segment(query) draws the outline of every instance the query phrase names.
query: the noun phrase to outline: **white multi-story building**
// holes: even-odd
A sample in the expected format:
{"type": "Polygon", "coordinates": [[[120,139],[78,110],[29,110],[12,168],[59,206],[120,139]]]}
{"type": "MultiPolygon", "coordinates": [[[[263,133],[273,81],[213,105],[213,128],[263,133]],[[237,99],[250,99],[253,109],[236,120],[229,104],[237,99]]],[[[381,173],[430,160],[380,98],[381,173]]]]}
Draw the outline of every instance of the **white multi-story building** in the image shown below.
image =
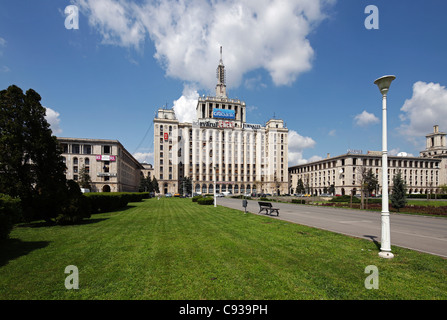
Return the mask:
{"type": "Polygon", "coordinates": [[[196,108],[196,120],[191,123],[181,123],[177,120],[174,110],[160,108],[154,122],[154,175],[158,180],[161,193],[178,193],[179,184],[183,177],[192,178],[193,192],[204,194],[218,192],[230,192],[234,194],[242,194],[255,192],[260,193],[283,194],[288,192],[288,130],[285,126],[283,120],[271,119],[264,125],[246,123],[246,103],[237,99],[231,99],[227,97],[225,81],[225,68],[221,58],[217,71],[216,95],[212,97],[199,97],[196,108]]]}
{"type": "MultiPolygon", "coordinates": [[[[295,193],[300,178],[309,194],[318,195],[330,192],[332,186],[336,194],[347,195],[360,193],[361,174],[363,169],[372,170],[379,183],[378,193],[381,194],[382,160],[382,151],[368,151],[365,155],[359,150],[350,150],[346,154],[334,157],[329,156],[325,159],[305,164],[289,167],[290,193],[295,193]]],[[[401,153],[396,156],[388,156],[388,185],[392,186],[393,177],[400,171],[407,186],[407,193],[423,194],[440,192],[439,187],[447,183],[447,158],[446,133],[438,131],[438,126],[434,126],[434,132],[426,136],[426,150],[420,152],[420,157],[409,156],[405,153],[401,153]]]]}

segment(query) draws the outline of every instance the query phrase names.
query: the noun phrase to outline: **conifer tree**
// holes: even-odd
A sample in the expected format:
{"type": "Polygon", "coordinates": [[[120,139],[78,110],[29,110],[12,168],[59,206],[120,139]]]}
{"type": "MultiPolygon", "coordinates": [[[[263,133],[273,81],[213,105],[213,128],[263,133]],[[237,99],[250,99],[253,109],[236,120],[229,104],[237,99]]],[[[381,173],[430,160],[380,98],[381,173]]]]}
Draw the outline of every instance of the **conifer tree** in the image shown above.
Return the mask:
{"type": "Polygon", "coordinates": [[[396,209],[399,212],[401,208],[405,207],[406,203],[406,187],[405,183],[402,178],[401,173],[399,170],[398,174],[393,177],[393,182],[392,193],[390,197],[391,202],[391,206],[396,209]]]}

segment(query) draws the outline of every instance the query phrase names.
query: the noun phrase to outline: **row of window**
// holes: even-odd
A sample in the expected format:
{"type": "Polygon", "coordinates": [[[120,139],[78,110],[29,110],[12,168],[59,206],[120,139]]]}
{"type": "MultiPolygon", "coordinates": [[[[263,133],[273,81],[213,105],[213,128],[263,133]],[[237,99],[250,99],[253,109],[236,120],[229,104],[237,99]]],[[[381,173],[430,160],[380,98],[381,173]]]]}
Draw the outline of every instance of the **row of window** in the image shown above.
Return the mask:
{"type": "MultiPolygon", "coordinates": [[[[64,154],[92,154],[93,150],[93,146],[89,144],[73,144],[61,143],[62,150],[64,154]]],[[[112,154],[112,146],[108,145],[102,145],[101,148],[101,154],[112,154]]]]}

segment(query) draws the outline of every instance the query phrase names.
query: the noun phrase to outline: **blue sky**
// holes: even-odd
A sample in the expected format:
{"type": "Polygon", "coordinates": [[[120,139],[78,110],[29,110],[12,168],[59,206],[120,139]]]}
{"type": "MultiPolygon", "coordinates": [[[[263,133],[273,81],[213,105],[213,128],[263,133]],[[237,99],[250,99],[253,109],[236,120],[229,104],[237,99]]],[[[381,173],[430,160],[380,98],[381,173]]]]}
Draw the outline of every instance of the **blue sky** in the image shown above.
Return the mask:
{"type": "Polygon", "coordinates": [[[198,95],[214,93],[215,71],[219,61],[219,47],[223,45],[223,60],[226,67],[228,97],[244,100],[248,107],[247,122],[263,124],[274,116],[285,120],[290,131],[289,144],[289,165],[346,153],[347,149],[367,150],[381,150],[381,94],[373,83],[376,78],[389,74],[397,75],[388,95],[388,149],[392,155],[402,151],[416,156],[424,147],[425,137],[437,123],[442,131],[447,131],[447,18],[447,2],[438,0],[418,1],[393,0],[371,1],[356,0],[236,1],[135,1],[113,0],[40,1],[25,0],[0,2],[0,90],[14,83],[25,91],[32,88],[42,96],[42,105],[48,108],[47,115],[56,136],[71,137],[117,139],[139,159],[152,162],[154,113],[161,106],[173,107],[181,120],[189,117],[198,95]],[[64,8],[75,4],[79,10],[79,29],[66,29],[64,8]],[[365,21],[370,14],[364,11],[369,4],[378,7],[378,29],[366,30],[365,21]]]}

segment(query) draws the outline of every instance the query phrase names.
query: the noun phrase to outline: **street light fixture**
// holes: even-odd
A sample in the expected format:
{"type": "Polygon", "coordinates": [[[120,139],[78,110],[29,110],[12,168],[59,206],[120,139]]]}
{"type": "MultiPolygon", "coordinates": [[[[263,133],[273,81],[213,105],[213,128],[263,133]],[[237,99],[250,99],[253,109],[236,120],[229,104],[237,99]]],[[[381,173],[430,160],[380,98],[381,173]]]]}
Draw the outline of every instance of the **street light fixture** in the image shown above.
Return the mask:
{"type": "Polygon", "coordinates": [[[381,251],[378,255],[383,258],[392,258],[395,256],[391,253],[390,236],[390,224],[389,213],[388,190],[388,178],[387,133],[387,94],[391,83],[396,77],[392,75],[389,75],[377,78],[374,82],[379,88],[382,95],[382,203],[381,222],[382,226],[381,235],[381,251]]]}

